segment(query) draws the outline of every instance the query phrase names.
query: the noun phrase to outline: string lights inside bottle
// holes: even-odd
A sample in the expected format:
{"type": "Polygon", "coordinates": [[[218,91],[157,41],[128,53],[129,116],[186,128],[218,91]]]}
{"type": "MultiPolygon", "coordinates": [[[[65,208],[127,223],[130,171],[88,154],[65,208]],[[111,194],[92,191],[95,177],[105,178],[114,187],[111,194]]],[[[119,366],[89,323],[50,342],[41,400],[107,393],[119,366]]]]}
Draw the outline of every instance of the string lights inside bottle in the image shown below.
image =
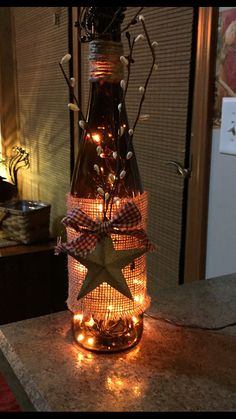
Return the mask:
{"type": "Polygon", "coordinates": [[[120,26],[125,8],[116,8],[116,19],[110,19],[113,23],[108,32],[104,31],[104,10],[113,8],[93,8],[88,8],[84,26],[92,27],[89,45],[90,82],[93,87],[89,115],[85,118],[74,92],[75,79],[67,77],[64,66],[72,57],[67,53],[60,62],[60,67],[74,99],[68,106],[71,111],[79,112],[79,123],[82,133],[77,161],[73,175],[71,191],[67,196],[67,215],[62,221],[67,231],[67,243],[62,243],[59,239],[55,253],[66,252],[68,256],[68,265],[69,283],[67,305],[72,314],[72,324],[74,336],[77,343],[84,348],[97,351],[114,352],[132,347],[140,340],[143,329],[143,313],[151,302],[147,294],[146,251],[155,251],[155,246],[149,240],[146,234],[147,216],[147,192],[142,190],[133,144],[133,139],[137,123],[148,119],[149,115],[140,113],[152,72],[157,69],[155,50],[157,43],[150,40],[143,15],[139,15],[136,21],[141,24],[144,33],[132,38],[129,32],[125,32],[129,48],[129,56],[124,56],[122,43],[120,39],[120,26]],[[131,128],[128,122],[125,105],[125,100],[130,80],[133,51],[136,44],[142,41],[148,43],[152,56],[152,63],[144,85],[138,88],[141,96],[136,119],[131,128]]]}

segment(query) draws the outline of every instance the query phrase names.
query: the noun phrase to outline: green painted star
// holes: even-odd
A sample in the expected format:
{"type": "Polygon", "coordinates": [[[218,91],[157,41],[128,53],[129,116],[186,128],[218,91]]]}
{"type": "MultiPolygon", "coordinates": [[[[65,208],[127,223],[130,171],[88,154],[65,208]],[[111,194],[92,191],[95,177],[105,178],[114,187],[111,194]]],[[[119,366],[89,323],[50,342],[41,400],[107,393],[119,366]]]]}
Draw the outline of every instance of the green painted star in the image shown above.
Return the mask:
{"type": "Polygon", "coordinates": [[[88,270],[77,299],[80,299],[104,282],[108,283],[112,287],[133,301],[133,298],[124,276],[121,270],[123,268],[132,262],[136,258],[147,252],[145,248],[137,248],[125,250],[115,250],[113,246],[112,240],[110,237],[106,237],[97,243],[95,250],[91,253],[84,257],[68,253],[74,258],[87,268],[88,270]]]}

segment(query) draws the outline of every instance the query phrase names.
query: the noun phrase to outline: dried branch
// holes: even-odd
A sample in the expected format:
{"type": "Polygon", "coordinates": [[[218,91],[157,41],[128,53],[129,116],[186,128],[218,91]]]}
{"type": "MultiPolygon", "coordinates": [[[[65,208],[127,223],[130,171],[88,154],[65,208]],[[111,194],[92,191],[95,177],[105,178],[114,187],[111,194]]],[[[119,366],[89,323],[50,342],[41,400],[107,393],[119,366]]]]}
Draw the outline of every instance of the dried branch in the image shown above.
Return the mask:
{"type": "Polygon", "coordinates": [[[149,47],[151,51],[152,57],[152,62],[144,87],[144,91],[141,98],[140,102],[137,116],[133,126],[133,131],[135,131],[136,126],[139,120],[143,103],[145,99],[146,90],[152,73],[155,65],[156,56],[154,50],[154,48],[152,44],[149,36],[147,31],[145,23],[143,19],[141,19],[141,21],[145,34],[149,47]]]}
{"type": "MultiPolygon", "coordinates": [[[[145,25],[144,18],[140,18],[144,31],[152,56],[152,61],[151,65],[144,87],[143,93],[140,102],[138,110],[137,116],[133,125],[132,131],[131,135],[129,132],[129,138],[127,148],[127,154],[129,151],[130,145],[132,141],[135,129],[139,120],[142,108],[143,103],[145,99],[146,90],[149,83],[152,72],[155,65],[156,57],[154,50],[154,46],[152,44],[148,33],[145,25]]],[[[118,187],[121,180],[119,177],[119,172],[126,169],[127,161],[127,155],[122,168],[119,162],[122,162],[120,154],[120,149],[119,145],[120,141],[120,137],[118,134],[118,145],[117,143],[118,157],[119,159],[117,163],[116,176],[115,181],[111,190],[110,197],[107,203],[106,208],[106,212],[110,202],[110,217],[111,213],[113,204],[113,200],[118,187]]],[[[134,47],[135,41],[138,38],[133,38],[132,42],[131,42],[129,33],[126,34],[128,40],[129,50],[128,62],[127,67],[127,77],[125,89],[123,90],[123,94],[119,116],[119,127],[120,125],[120,117],[121,111],[124,105],[127,92],[129,86],[131,71],[131,66],[134,47]]]]}
{"type": "MultiPolygon", "coordinates": [[[[125,188],[124,179],[126,172],[127,161],[132,157],[132,153],[130,147],[136,126],[140,118],[143,103],[145,99],[146,90],[153,70],[155,65],[156,56],[154,50],[154,43],[151,43],[146,27],[143,16],[139,16],[139,20],[141,22],[152,56],[152,63],[145,83],[141,91],[142,95],[140,101],[137,116],[132,127],[128,132],[127,156],[121,157],[120,150],[120,142],[125,130],[129,128],[121,126],[121,115],[125,105],[125,100],[130,82],[132,57],[135,43],[142,35],[135,37],[131,40],[129,32],[126,32],[126,36],[128,40],[129,52],[128,57],[120,57],[122,62],[127,66],[127,76],[126,81],[121,79],[121,87],[123,91],[122,99],[118,106],[118,118],[115,122],[115,128],[114,137],[116,145],[116,157],[112,156],[116,159],[116,169],[112,168],[109,161],[110,155],[115,153],[108,148],[104,149],[105,155],[104,164],[106,165],[106,169],[114,176],[114,180],[106,182],[102,168],[96,165],[94,167],[100,182],[96,182],[98,194],[103,198],[103,217],[105,222],[108,209],[110,209],[110,219],[115,196],[118,192],[121,183],[125,188]]],[[[80,127],[88,132],[92,141],[93,137],[87,122],[80,107],[72,85],[64,70],[62,59],[59,65],[63,75],[69,88],[70,94],[76,105],[70,104],[70,109],[79,112],[82,120],[79,123],[80,127]]],[[[137,22],[136,18],[140,13],[143,8],[140,9],[131,21],[121,32],[121,33],[128,29],[129,26],[137,22]]],[[[84,15],[83,22],[86,20],[86,9],[83,9],[82,15],[84,15]]],[[[71,57],[65,57],[66,59],[64,63],[68,61],[71,57]]],[[[102,153],[98,152],[98,156],[102,153]]],[[[111,25],[110,22],[108,29],[111,25]]]]}
{"type": "Polygon", "coordinates": [[[77,98],[75,94],[74,95],[74,90],[73,86],[71,86],[69,78],[67,76],[61,63],[59,61],[59,65],[66,82],[69,88],[70,93],[79,109],[79,112],[84,122],[86,123],[86,119],[83,114],[82,109],[81,111],[80,106],[77,98]]]}
{"type": "Polygon", "coordinates": [[[121,30],[121,34],[122,33],[128,29],[132,24],[136,23],[136,19],[139,14],[140,16],[141,11],[145,8],[143,7],[142,6],[132,19],[128,25],[127,23],[127,26],[121,30]]]}

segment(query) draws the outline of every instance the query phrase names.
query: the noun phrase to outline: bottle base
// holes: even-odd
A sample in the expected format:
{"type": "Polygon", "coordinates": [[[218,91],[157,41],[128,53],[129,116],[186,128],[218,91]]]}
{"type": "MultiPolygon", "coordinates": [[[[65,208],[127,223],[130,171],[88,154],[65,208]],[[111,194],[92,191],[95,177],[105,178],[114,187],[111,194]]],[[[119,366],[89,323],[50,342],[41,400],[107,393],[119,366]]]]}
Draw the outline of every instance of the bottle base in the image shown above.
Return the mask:
{"type": "Polygon", "coordinates": [[[80,319],[78,315],[73,315],[72,320],[72,328],[74,339],[77,345],[89,351],[105,353],[112,353],[130,349],[140,341],[143,330],[143,314],[127,319],[109,320],[97,320],[92,317],[87,321],[80,319]]]}

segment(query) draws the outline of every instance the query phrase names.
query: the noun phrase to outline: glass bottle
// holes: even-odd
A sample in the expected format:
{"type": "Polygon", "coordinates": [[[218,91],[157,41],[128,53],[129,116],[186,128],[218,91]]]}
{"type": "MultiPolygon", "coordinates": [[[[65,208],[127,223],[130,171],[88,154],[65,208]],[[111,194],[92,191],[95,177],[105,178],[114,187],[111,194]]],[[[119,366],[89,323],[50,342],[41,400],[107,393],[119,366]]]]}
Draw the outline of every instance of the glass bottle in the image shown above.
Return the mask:
{"type": "MultiPolygon", "coordinates": [[[[86,121],[79,144],[78,155],[73,174],[71,188],[71,200],[68,210],[76,203],[80,203],[84,200],[95,200],[99,199],[97,177],[102,177],[106,186],[110,190],[116,174],[122,172],[124,161],[126,174],[115,190],[116,202],[131,198],[137,199],[144,193],[132,142],[132,137],[129,133],[129,125],[124,100],[122,104],[123,92],[120,82],[123,77],[123,67],[119,57],[123,54],[121,41],[120,26],[123,15],[117,17],[108,30],[104,32],[118,8],[90,8],[90,18],[87,23],[93,34],[94,38],[90,43],[90,74],[91,92],[86,121]],[[127,152],[132,153],[132,158],[127,159],[127,152]],[[94,54],[94,40],[98,51],[94,54]],[[110,47],[114,49],[111,58],[110,47]],[[121,157],[117,158],[116,154],[121,157]]],[[[143,329],[143,311],[127,318],[123,316],[114,319],[110,311],[105,319],[96,318],[96,314],[87,317],[82,310],[77,311],[72,309],[72,326],[76,342],[81,346],[90,350],[104,352],[112,352],[130,348],[139,342],[143,329]]],[[[109,205],[107,210],[93,212],[94,218],[99,217],[104,221],[109,220],[109,205]]],[[[115,201],[111,201],[114,207],[115,201]]],[[[146,256],[142,256],[143,261],[146,256]]]]}
{"type": "MultiPolygon", "coordinates": [[[[72,195],[80,197],[94,198],[98,195],[95,183],[90,181],[94,178],[94,164],[100,165],[101,159],[97,152],[97,147],[103,144],[111,150],[116,151],[118,147],[122,159],[125,159],[128,150],[133,153],[132,159],[127,162],[127,175],[118,192],[118,196],[132,196],[143,192],[139,171],[132,143],[128,134],[128,119],[124,102],[120,113],[118,107],[122,101],[123,91],[120,85],[121,76],[123,72],[122,65],[119,61],[120,56],[118,54],[116,58],[119,69],[115,74],[109,74],[111,64],[108,61],[108,72],[104,64],[100,70],[100,63],[94,63],[93,58],[90,57],[90,83],[91,91],[87,117],[89,132],[85,130],[81,137],[79,147],[77,159],[74,170],[72,180],[71,191],[72,195]],[[120,137],[119,145],[117,137],[119,126],[125,127],[124,134],[120,137]],[[92,134],[93,141],[87,141],[92,134]]],[[[91,11],[92,17],[96,12],[96,19],[91,18],[92,31],[96,34],[96,40],[108,41],[108,49],[110,41],[116,42],[119,50],[122,51],[120,28],[120,21],[118,18],[111,27],[109,31],[103,34],[104,30],[109,23],[118,8],[98,7],[91,11]],[[105,9],[105,17],[103,14],[103,9],[105,9]]],[[[115,159],[109,159],[111,167],[104,166],[104,176],[108,175],[112,168],[113,172],[117,170],[117,163],[115,159]]],[[[109,61],[109,50],[106,51],[109,61]]]]}

